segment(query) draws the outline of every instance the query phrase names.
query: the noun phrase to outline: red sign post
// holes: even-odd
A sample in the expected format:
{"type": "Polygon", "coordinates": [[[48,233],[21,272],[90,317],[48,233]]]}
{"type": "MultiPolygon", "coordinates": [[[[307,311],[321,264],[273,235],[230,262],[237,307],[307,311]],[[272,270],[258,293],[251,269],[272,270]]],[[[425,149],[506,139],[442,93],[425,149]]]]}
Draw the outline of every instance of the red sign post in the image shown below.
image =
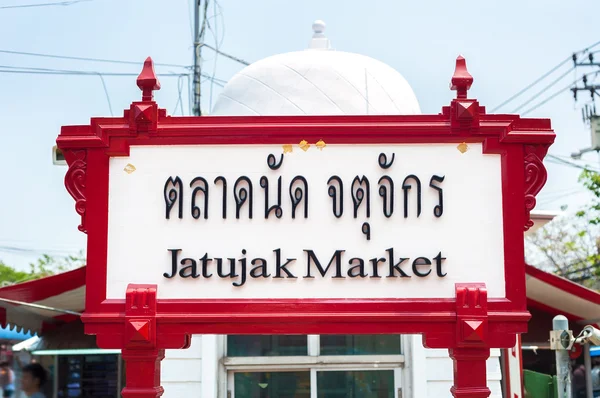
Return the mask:
{"type": "Polygon", "coordinates": [[[547,178],[542,161],[555,137],[548,119],[522,119],[516,115],[489,115],[467,92],[473,81],[463,58],[458,57],[451,87],[458,95],[438,115],[390,116],[170,117],[153,101],[153,91],[160,88],[149,57],[137,81],[143,100],[131,104],[122,117],[92,118],[90,125],[63,127],[56,142],[70,165],[64,181],[82,221],[79,229],[88,235],[86,309],[82,318],[87,333],[95,334],[100,348],[122,349],[126,367],[125,397],[158,397],[164,392],[160,384],[160,365],[165,349],[188,348],[192,334],[422,334],[426,348],[448,348],[454,363],[453,397],[489,397],[490,391],[486,385],[486,364],[491,348],[513,348],[517,334],[525,332],[529,315],[526,309],[523,231],[531,226],[530,213],[547,178]],[[244,256],[267,240],[285,236],[274,251],[275,262],[264,257],[232,259],[210,258],[197,253],[189,257],[179,245],[192,231],[177,235],[177,230],[193,222],[197,232],[212,247],[229,250],[229,240],[217,236],[232,236],[241,246],[246,238],[255,240],[241,251],[244,256]],[[424,257],[398,258],[391,247],[374,259],[341,257],[352,250],[336,246],[332,256],[306,246],[354,239],[359,245],[395,244],[393,235],[408,230],[415,238],[402,246],[426,247],[429,235],[444,249],[424,257]],[[373,189],[364,175],[346,183],[346,202],[343,198],[344,171],[362,161],[346,154],[367,155],[381,152],[372,169],[386,174],[397,156],[395,167],[412,167],[411,155],[425,159],[422,174],[431,171],[431,180],[423,188],[415,172],[394,187],[393,178],[384,175],[373,189]],[[260,187],[266,191],[264,203],[251,196],[259,191],[257,171],[232,181],[224,170],[245,170],[239,159],[269,152],[265,174],[282,166],[306,171],[282,190],[279,176],[279,197],[269,196],[267,176],[260,177],[260,187]],[[350,220],[362,219],[358,229],[311,241],[309,235],[342,221],[343,205],[350,220]],[[283,252],[297,249],[307,259],[306,275],[286,263],[283,252]],[[339,162],[338,174],[319,184],[311,185],[332,162],[339,162]],[[267,222],[274,226],[261,229],[264,239],[251,238],[253,225],[267,222]],[[471,258],[489,245],[500,248],[492,257],[471,258]],[[230,272],[224,279],[221,265],[231,259],[230,272]],[[369,206],[376,201],[384,204],[376,216],[369,206]],[[480,205],[493,211],[477,214],[468,211],[480,205]],[[311,219],[308,212],[326,214],[332,218],[311,219]],[[159,178],[162,186],[140,192],[159,178]],[[270,153],[279,146],[284,153],[276,156],[270,153]],[[342,263],[347,261],[351,269],[342,271],[342,263]],[[183,174],[174,176],[174,163],[183,174]],[[412,227],[425,219],[422,229],[412,227]],[[475,187],[464,183],[472,177],[475,187]],[[227,153],[235,153],[234,159],[227,160],[227,153]],[[299,155],[311,156],[305,163],[299,155]],[[320,154],[332,154],[323,161],[320,154]],[[279,229],[270,239],[270,230],[279,229]]]}

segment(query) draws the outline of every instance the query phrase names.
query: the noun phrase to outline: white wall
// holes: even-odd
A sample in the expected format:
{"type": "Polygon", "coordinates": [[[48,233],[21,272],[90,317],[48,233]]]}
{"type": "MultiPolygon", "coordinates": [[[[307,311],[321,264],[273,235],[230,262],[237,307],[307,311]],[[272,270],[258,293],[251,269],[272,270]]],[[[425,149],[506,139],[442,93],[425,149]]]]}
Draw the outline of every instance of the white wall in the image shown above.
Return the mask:
{"type": "Polygon", "coordinates": [[[223,378],[219,373],[219,359],[222,355],[223,336],[211,335],[193,335],[190,348],[183,350],[166,350],[165,357],[161,364],[162,368],[161,383],[165,391],[163,398],[179,398],[184,397],[217,398],[219,390],[219,380],[223,378]]]}
{"type": "Polygon", "coordinates": [[[202,356],[203,348],[201,336],[193,336],[191,347],[185,350],[166,350],[165,357],[161,364],[161,384],[164,388],[165,392],[163,396],[165,398],[198,397],[202,387],[202,371],[203,365],[202,356]]]}
{"type": "MultiPolygon", "coordinates": [[[[418,335],[405,336],[404,342],[405,352],[407,362],[405,368],[405,382],[407,397],[416,398],[426,397],[430,398],[451,397],[450,389],[453,384],[453,364],[446,349],[425,349],[422,344],[422,337],[418,335]]],[[[491,398],[502,398],[500,356],[500,350],[493,349],[487,363],[487,372],[488,386],[491,391],[491,398]]]]}

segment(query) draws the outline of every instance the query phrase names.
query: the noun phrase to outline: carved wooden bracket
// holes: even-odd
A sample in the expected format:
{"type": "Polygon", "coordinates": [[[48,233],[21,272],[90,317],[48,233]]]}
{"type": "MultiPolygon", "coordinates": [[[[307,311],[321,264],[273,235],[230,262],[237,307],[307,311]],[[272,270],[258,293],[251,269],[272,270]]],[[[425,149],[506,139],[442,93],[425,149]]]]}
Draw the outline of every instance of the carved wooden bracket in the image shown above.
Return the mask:
{"type": "Polygon", "coordinates": [[[86,224],[86,171],[87,165],[86,158],[87,150],[63,150],[65,158],[69,167],[64,179],[66,189],[75,201],[75,210],[81,217],[81,223],[78,228],[82,232],[87,233],[86,224]]]}
{"type": "Polygon", "coordinates": [[[527,230],[534,224],[530,217],[531,211],[535,208],[536,202],[536,195],[541,191],[547,180],[547,171],[541,160],[544,156],[548,148],[530,146],[526,146],[524,159],[525,163],[525,224],[524,229],[527,230]]]}

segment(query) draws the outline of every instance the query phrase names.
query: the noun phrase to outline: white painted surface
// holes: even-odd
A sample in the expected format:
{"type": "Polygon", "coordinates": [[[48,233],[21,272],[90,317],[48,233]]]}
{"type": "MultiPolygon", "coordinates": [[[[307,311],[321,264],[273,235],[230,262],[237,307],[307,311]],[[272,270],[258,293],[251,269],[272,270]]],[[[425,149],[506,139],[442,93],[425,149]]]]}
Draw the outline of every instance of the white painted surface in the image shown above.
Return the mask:
{"type": "Polygon", "coordinates": [[[515,347],[505,350],[505,352],[508,358],[508,362],[510,382],[510,390],[508,394],[509,398],[522,398],[522,380],[521,357],[522,353],[521,349],[520,338],[517,338],[515,347]]]}
{"type": "MultiPolygon", "coordinates": [[[[430,398],[451,397],[450,389],[453,384],[453,365],[447,350],[443,349],[425,349],[422,344],[422,337],[419,335],[406,336],[405,340],[410,346],[411,357],[407,359],[407,363],[410,363],[409,373],[405,376],[411,381],[410,394],[406,395],[407,398],[421,398],[426,397],[430,398]]],[[[492,348],[490,357],[487,362],[487,382],[491,392],[490,398],[502,398],[501,382],[502,378],[500,366],[500,351],[492,348]]]]}
{"type": "MultiPolygon", "coordinates": [[[[490,297],[505,297],[503,249],[500,155],[482,155],[480,144],[472,144],[464,155],[452,144],[430,145],[330,145],[321,151],[313,146],[306,152],[296,147],[293,153],[287,154],[280,169],[272,172],[265,162],[270,153],[281,155],[281,146],[198,146],[132,147],[130,156],[111,158],[110,165],[107,298],[123,298],[129,283],[157,283],[159,298],[454,298],[456,282],[486,282],[490,297]],[[167,249],[182,249],[181,256],[198,259],[207,253],[210,258],[242,258],[242,249],[247,249],[248,267],[252,258],[260,257],[267,260],[270,274],[275,275],[275,255],[272,251],[279,248],[283,257],[298,259],[287,267],[298,279],[251,278],[241,287],[232,286],[241,278],[217,278],[215,261],[209,264],[210,278],[164,278],[163,273],[171,273],[171,254],[167,249]],[[303,249],[313,250],[325,268],[336,250],[345,250],[342,256],[342,271],[345,276],[352,257],[364,258],[367,274],[373,275],[368,259],[387,256],[387,248],[394,248],[394,261],[409,257],[402,267],[412,278],[356,278],[332,279],[334,265],[323,278],[312,264],[313,279],[301,278],[307,274],[307,257],[303,249]],[[210,186],[208,219],[195,219],[190,215],[191,195],[190,183],[197,175],[206,178],[210,186]],[[352,180],[356,175],[369,177],[371,185],[371,217],[366,219],[364,207],[354,219],[350,192],[352,180]],[[171,211],[171,219],[165,219],[164,184],[170,176],[180,176],[184,186],[183,220],[177,218],[177,206],[171,211]],[[241,219],[235,219],[235,203],[232,191],[235,180],[244,175],[251,179],[254,187],[253,219],[248,219],[247,205],[242,208],[241,219]],[[304,219],[302,204],[298,207],[296,220],[291,218],[290,181],[299,174],[308,180],[309,218],[304,219]],[[264,192],[258,183],[262,175],[269,176],[271,205],[274,201],[277,177],[282,176],[282,218],[264,218],[264,192]],[[384,217],[377,182],[382,175],[390,175],[395,183],[395,209],[392,218],[384,217]],[[412,261],[421,255],[432,260],[440,251],[445,259],[442,270],[447,276],[438,278],[435,265],[431,265],[431,274],[422,278],[415,276],[411,268],[412,261]],[[332,213],[332,200],[328,195],[328,178],[333,175],[339,175],[344,182],[344,215],[338,219],[332,213]],[[416,184],[410,180],[409,217],[403,218],[403,179],[410,174],[418,175],[422,184],[422,215],[416,218],[416,184]],[[428,185],[432,175],[444,176],[444,214],[439,218],[434,217],[433,210],[438,203],[438,193],[428,185]],[[228,180],[227,220],[221,218],[222,186],[212,183],[220,174],[228,180]],[[378,159],[380,152],[395,153],[395,162],[389,170],[379,168],[378,159]],[[371,240],[367,241],[360,229],[364,220],[371,224],[371,240]],[[136,171],[130,174],[123,170],[127,164],[135,165],[136,171]]],[[[379,266],[382,277],[389,274],[388,262],[379,266]]],[[[224,272],[229,271],[229,263],[225,260],[224,272]]],[[[202,205],[202,196],[198,194],[198,205],[202,205]]]]}
{"type": "Polygon", "coordinates": [[[309,50],[293,52],[272,56],[251,64],[235,75],[227,84],[219,96],[211,114],[216,115],[322,115],[379,114],[420,114],[420,109],[417,99],[412,89],[400,73],[382,62],[363,55],[331,50],[330,40],[324,35],[325,25],[324,21],[316,21],[313,25],[314,35],[309,44],[309,50]]]}
{"type": "Polygon", "coordinates": [[[202,356],[203,360],[202,367],[202,390],[200,397],[204,398],[205,397],[216,398],[218,390],[219,368],[218,370],[219,362],[218,363],[219,354],[218,335],[195,335],[192,339],[199,340],[202,348],[202,356]]]}
{"type": "Polygon", "coordinates": [[[374,114],[420,114],[420,109],[417,99],[412,89],[402,75],[386,64],[366,56],[346,52],[327,50],[307,50],[276,55],[266,58],[248,66],[234,76],[227,84],[218,98],[210,115],[333,115],[374,114]]]}
{"type": "Polygon", "coordinates": [[[204,364],[202,358],[202,340],[201,336],[193,336],[190,348],[183,350],[166,350],[165,357],[161,363],[161,384],[165,391],[163,398],[197,397],[202,389],[203,383],[203,366],[210,366],[216,358],[209,358],[209,365],[204,364]]]}

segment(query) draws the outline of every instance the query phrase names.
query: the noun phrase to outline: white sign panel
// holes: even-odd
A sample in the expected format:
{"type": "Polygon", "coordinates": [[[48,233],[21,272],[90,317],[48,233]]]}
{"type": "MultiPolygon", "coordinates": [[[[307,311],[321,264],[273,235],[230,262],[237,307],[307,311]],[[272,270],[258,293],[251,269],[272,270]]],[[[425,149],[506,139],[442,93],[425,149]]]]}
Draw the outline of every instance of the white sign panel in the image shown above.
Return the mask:
{"type": "Polygon", "coordinates": [[[491,298],[505,297],[501,177],[500,155],[482,154],[481,144],[470,144],[468,152],[462,153],[455,144],[423,145],[329,145],[320,149],[313,145],[305,151],[297,146],[283,156],[282,146],[268,145],[179,146],[132,146],[129,157],[110,158],[107,287],[107,298],[124,298],[128,283],[157,283],[159,298],[183,299],[332,298],[454,298],[455,283],[484,282],[491,298]]]}

